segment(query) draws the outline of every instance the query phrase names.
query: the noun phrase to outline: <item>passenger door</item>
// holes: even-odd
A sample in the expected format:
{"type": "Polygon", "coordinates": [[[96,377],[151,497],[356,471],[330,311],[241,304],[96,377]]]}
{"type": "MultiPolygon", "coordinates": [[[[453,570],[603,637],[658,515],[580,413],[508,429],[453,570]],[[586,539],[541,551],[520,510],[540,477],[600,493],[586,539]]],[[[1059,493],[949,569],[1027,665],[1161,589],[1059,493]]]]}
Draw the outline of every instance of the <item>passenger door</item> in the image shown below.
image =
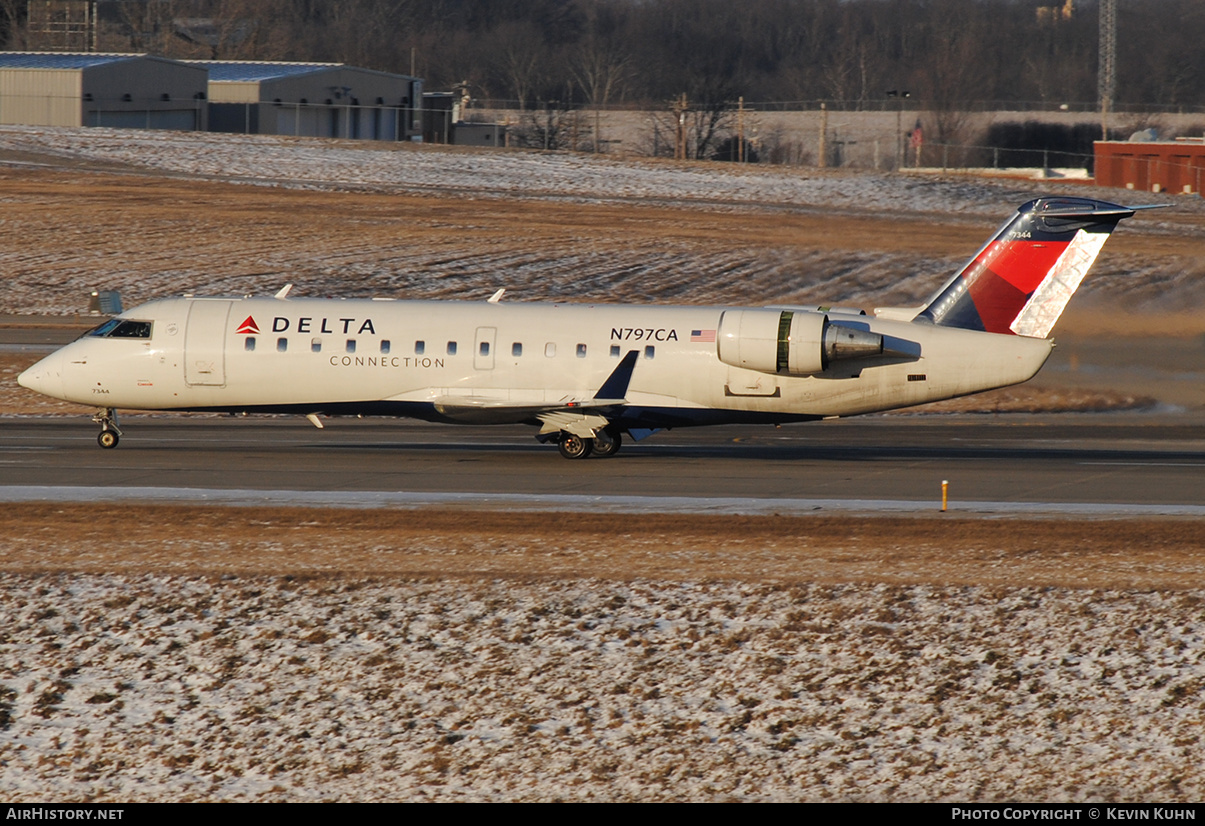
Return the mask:
{"type": "Polygon", "coordinates": [[[227,335],[228,318],[232,302],[228,300],[216,300],[194,299],[190,305],[185,336],[185,346],[184,363],[186,384],[193,386],[222,386],[226,385],[225,366],[225,342],[227,335]]]}

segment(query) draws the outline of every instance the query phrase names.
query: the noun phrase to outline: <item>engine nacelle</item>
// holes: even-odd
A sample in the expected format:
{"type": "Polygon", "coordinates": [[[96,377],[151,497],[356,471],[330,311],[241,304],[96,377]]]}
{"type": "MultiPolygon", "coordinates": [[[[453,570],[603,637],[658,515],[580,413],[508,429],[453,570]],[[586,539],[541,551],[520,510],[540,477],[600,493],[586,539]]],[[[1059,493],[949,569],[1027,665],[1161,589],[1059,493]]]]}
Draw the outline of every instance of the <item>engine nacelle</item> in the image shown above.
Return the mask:
{"type": "Polygon", "coordinates": [[[883,336],[858,328],[830,322],[827,314],[807,311],[798,312],[766,309],[724,311],[717,333],[719,360],[732,366],[773,374],[806,375],[822,372],[834,361],[870,358],[883,355],[883,336]]]}

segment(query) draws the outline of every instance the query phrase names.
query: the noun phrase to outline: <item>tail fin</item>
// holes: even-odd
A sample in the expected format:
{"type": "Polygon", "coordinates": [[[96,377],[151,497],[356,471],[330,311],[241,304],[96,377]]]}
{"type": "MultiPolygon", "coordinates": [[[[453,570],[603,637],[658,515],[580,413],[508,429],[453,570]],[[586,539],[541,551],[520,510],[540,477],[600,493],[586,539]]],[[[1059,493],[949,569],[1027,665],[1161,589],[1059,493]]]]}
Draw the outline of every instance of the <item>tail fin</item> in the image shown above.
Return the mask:
{"type": "Polygon", "coordinates": [[[1090,199],[1047,197],[1027,202],[955,277],[950,280],[915,319],[939,325],[990,332],[1046,338],[1118,222],[1133,215],[1136,209],[1090,199]]]}

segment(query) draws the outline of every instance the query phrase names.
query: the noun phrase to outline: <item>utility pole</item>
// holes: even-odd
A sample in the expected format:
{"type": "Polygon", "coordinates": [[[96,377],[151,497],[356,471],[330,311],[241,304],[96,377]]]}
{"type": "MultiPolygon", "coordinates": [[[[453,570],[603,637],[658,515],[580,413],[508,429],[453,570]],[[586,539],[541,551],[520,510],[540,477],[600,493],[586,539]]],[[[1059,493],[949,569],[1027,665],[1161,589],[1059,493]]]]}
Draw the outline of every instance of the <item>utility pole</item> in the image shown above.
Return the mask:
{"type": "Polygon", "coordinates": [[[675,160],[686,160],[686,130],[685,117],[687,109],[687,101],[686,94],[682,93],[680,99],[675,102],[674,110],[676,117],[676,125],[675,160]]]}
{"type": "Polygon", "coordinates": [[[1102,140],[1108,140],[1108,117],[1112,108],[1116,89],[1116,70],[1115,66],[1116,48],[1116,0],[1100,0],[1099,9],[1098,82],[1098,98],[1100,103],[1102,140]]]}
{"type": "Polygon", "coordinates": [[[744,138],[744,122],[743,95],[738,98],[738,148],[737,159],[738,163],[745,163],[744,138]]]}
{"type": "Polygon", "coordinates": [[[818,160],[818,167],[823,168],[827,167],[827,147],[826,143],[828,114],[827,112],[826,103],[821,103],[821,120],[819,137],[818,160]]]}
{"type": "Polygon", "coordinates": [[[896,120],[895,161],[896,170],[903,168],[905,161],[904,142],[902,128],[902,112],[905,99],[910,97],[910,91],[893,89],[886,92],[887,98],[897,98],[896,112],[897,116],[896,120]]]}

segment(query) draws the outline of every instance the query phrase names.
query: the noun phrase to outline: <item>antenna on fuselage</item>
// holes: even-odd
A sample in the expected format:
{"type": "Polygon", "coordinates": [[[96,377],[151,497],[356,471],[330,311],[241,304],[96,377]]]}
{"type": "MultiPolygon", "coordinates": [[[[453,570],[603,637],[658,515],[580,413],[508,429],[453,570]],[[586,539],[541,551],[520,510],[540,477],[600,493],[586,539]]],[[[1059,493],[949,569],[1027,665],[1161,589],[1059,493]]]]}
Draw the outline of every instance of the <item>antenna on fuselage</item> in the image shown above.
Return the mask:
{"type": "Polygon", "coordinates": [[[499,303],[505,292],[506,292],[506,288],[499,288],[488,300],[487,298],[487,303],[495,304],[499,303]]]}
{"type": "Polygon", "coordinates": [[[280,300],[286,300],[289,293],[293,287],[293,283],[288,283],[280,289],[274,296],[275,299],[280,300]]]}

